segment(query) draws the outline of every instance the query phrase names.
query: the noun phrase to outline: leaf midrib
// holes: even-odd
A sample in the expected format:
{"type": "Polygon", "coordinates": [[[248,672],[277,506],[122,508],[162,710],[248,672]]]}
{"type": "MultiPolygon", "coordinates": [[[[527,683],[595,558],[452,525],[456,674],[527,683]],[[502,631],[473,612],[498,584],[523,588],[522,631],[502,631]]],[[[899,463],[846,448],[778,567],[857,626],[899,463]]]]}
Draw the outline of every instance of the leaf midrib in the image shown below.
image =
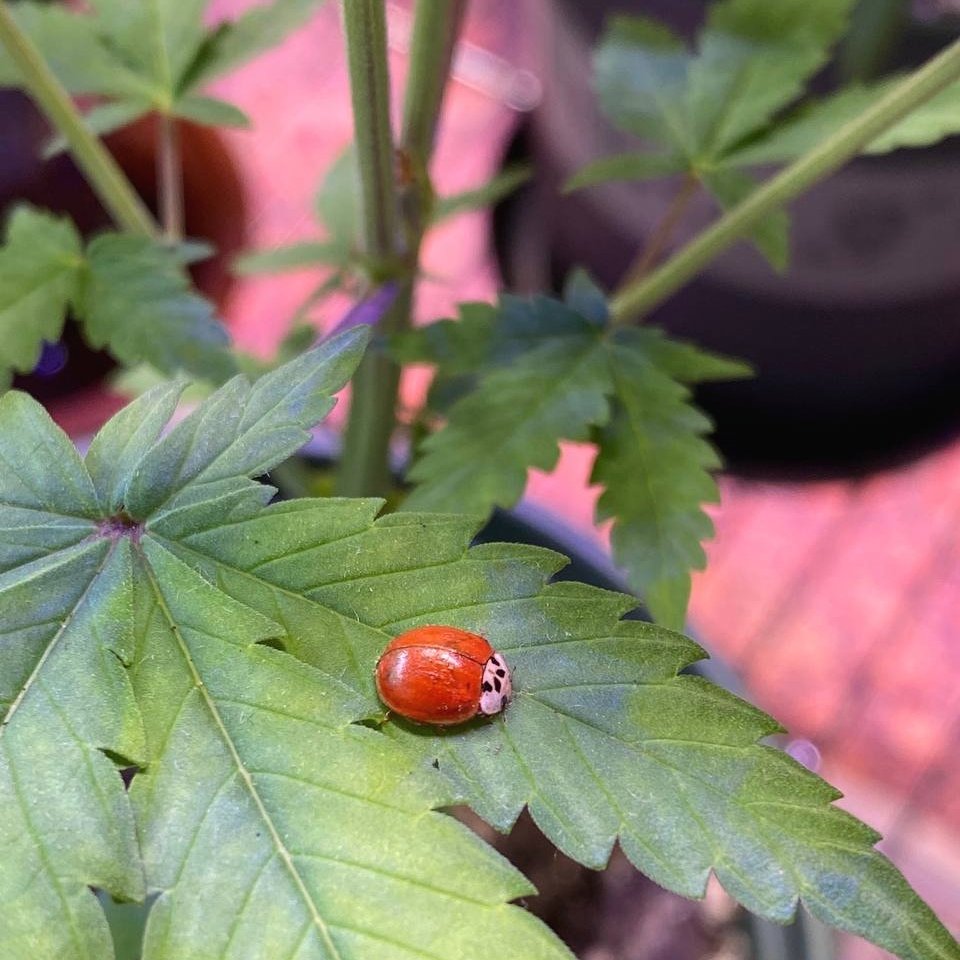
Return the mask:
{"type": "Polygon", "coordinates": [[[323,918],[257,789],[250,773],[247,769],[219,711],[194,662],[188,646],[182,635],[163,594],[151,565],[144,559],[143,564],[157,603],[181,654],[195,686],[231,757],[237,774],[243,783],[257,810],[270,836],[275,851],[287,869],[302,900],[308,911],[312,925],[317,930],[333,960],[345,960],[330,935],[330,928],[323,918]]]}

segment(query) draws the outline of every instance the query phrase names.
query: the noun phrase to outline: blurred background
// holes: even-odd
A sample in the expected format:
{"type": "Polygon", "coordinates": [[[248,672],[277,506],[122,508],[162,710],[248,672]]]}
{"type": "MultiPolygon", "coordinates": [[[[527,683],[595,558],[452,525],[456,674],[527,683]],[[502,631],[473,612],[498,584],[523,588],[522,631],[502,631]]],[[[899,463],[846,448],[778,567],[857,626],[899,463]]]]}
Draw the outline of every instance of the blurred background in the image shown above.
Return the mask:
{"type": "MultiPolygon", "coordinates": [[[[792,269],[780,278],[747,246],[737,247],[659,311],[653,321],[706,346],[753,361],[757,379],[705,388],[697,398],[717,422],[717,441],[727,463],[707,570],[695,579],[689,629],[717,659],[724,679],[791,730],[785,749],[845,791],[843,805],[886,834],[882,847],[955,933],[960,928],[960,529],[960,138],[932,148],[858,160],[793,205],[792,269]]],[[[533,163],[532,181],[494,211],[456,217],[429,234],[416,310],[422,322],[453,314],[458,301],[493,298],[502,285],[519,292],[556,288],[571,265],[584,264],[606,285],[616,282],[665,210],[675,184],[609,185],[558,200],[558,186],[584,162],[625,146],[596,110],[590,84],[590,51],[609,11],[656,15],[689,37],[703,18],[703,0],[645,0],[581,3],[570,0],[472,0],[440,129],[434,179],[442,194],[478,186],[510,159],[533,163]]],[[[315,237],[313,201],[319,182],[353,135],[338,6],[330,2],[287,43],[214,85],[212,91],[236,103],[253,119],[253,130],[220,132],[183,125],[187,233],[214,241],[219,255],[195,268],[197,284],[218,304],[240,348],[267,355],[318,283],[316,271],[238,280],[229,267],[237,253],[315,237]]],[[[517,862],[564,905],[542,908],[587,960],[749,956],[741,920],[717,890],[698,908],[643,886],[619,860],[602,882],[547,854],[522,849],[517,862]],[[575,923],[571,902],[591,911],[575,923]]],[[[954,0],[861,0],[860,30],[816,81],[824,92],[841,79],[868,79],[917,64],[960,33],[960,5],[954,0]]],[[[21,198],[73,213],[88,232],[108,223],[67,158],[36,162],[47,128],[22,95],[0,93],[0,206],[21,198]]],[[[82,438],[124,401],[105,380],[112,364],[68,334],[20,384],[45,399],[65,429],[82,438]]],[[[605,532],[592,524],[591,448],[568,444],[553,475],[532,474],[528,499],[561,519],[556,527],[587,557],[605,549],[605,532]]],[[[110,138],[111,147],[148,201],[154,197],[153,129],[141,123],[110,138]]],[[[392,71],[396,85],[406,74],[409,4],[389,2],[392,71]]],[[[773,945],[767,957],[831,956],[810,930],[801,945],[773,945]]],[[[705,199],[674,239],[674,247],[716,213],[705,199]]],[[[845,960],[885,957],[878,949],[851,940],[836,947],[845,960]]],[[[212,0],[211,21],[248,9],[255,0],[212,0]]],[[[346,304],[333,300],[307,314],[320,327],[333,324],[346,304]]],[[[404,385],[405,403],[419,403],[427,374],[413,370],[404,385]]]]}

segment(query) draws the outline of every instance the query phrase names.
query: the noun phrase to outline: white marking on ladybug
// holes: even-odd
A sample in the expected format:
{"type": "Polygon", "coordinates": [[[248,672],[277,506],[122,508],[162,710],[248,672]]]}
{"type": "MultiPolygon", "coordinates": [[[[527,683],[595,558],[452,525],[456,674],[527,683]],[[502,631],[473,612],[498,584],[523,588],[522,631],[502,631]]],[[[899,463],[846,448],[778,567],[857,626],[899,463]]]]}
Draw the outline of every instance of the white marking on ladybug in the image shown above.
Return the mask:
{"type": "Polygon", "coordinates": [[[485,665],[482,677],[479,711],[482,715],[491,716],[500,712],[512,696],[512,684],[511,675],[502,654],[494,653],[485,665]]]}

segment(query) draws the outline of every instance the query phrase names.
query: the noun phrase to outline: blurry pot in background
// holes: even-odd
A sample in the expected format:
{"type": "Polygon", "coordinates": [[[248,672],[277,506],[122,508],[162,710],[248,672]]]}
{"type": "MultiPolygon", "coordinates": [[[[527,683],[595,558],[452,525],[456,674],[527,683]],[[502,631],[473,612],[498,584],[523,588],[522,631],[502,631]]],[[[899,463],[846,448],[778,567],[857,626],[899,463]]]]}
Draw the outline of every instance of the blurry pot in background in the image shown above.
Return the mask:
{"type": "MultiPolygon", "coordinates": [[[[66,153],[45,161],[40,152],[50,135],[48,125],[26,97],[17,91],[1,90],[0,95],[0,220],[5,220],[13,206],[24,201],[54,213],[68,215],[86,237],[114,225],[66,153]]],[[[223,314],[233,281],[228,264],[244,244],[246,227],[244,190],[234,161],[219,135],[209,128],[182,122],[180,139],[183,162],[186,235],[211,242],[217,249],[216,255],[190,268],[199,292],[215,302],[223,314]]],[[[46,348],[34,373],[16,378],[15,385],[37,397],[65,429],[74,434],[92,431],[122,404],[122,399],[109,391],[103,381],[115,365],[106,353],[93,351],[85,344],[74,322],[68,318],[61,341],[46,348]]],[[[156,210],[155,120],[148,118],[104,138],[109,149],[150,208],[156,210]]]]}
{"type": "MultiPolygon", "coordinates": [[[[741,243],[655,312],[650,321],[707,347],[751,360],[759,372],[756,380],[703,387],[697,397],[717,421],[717,441],[734,469],[801,476],[857,473],[905,458],[950,434],[960,422],[960,139],[931,148],[857,160],[792,204],[791,268],[778,276],[751,247],[741,243]]],[[[638,142],[613,129],[599,112],[592,87],[591,54],[608,14],[632,11],[661,19],[687,38],[694,36],[707,6],[702,0],[655,0],[586,4],[555,0],[532,6],[541,47],[544,99],[515,148],[533,159],[537,179],[497,214],[501,261],[508,285],[524,290],[557,288],[572,265],[583,264],[607,287],[616,285],[664,214],[677,187],[676,180],[601,186],[563,197],[559,191],[570,174],[597,157],[636,148],[638,142]]],[[[901,33],[895,68],[920,62],[958,32],[914,23],[901,33]]],[[[716,215],[711,201],[704,196],[690,210],[674,242],[675,249],[716,215]]],[[[828,70],[816,82],[824,90],[832,83],[828,70]]]]}

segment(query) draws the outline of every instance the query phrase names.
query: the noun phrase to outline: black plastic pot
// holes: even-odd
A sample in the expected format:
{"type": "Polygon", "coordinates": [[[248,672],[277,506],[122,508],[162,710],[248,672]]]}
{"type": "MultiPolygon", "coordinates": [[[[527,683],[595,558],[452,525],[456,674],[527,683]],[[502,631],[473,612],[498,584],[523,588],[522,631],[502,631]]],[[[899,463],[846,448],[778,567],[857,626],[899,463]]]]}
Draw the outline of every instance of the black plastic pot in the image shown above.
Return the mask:
{"type": "MultiPolygon", "coordinates": [[[[784,276],[777,275],[750,246],[741,243],[655,312],[650,321],[710,348],[749,359],[759,371],[756,380],[704,387],[697,397],[717,421],[717,441],[734,470],[800,476],[856,474],[908,458],[955,433],[960,419],[960,142],[956,138],[935,147],[858,160],[793,203],[792,266],[784,276]]],[[[591,86],[591,54],[606,12],[636,11],[660,18],[688,37],[693,35],[705,11],[703,0],[669,0],[584,4],[559,1],[536,6],[538,17],[530,29],[540,38],[544,99],[513,149],[534,162],[536,180],[499,210],[497,220],[500,260],[508,285],[518,290],[557,289],[571,266],[584,265],[607,287],[615,287],[663,215],[677,186],[676,181],[606,185],[563,197],[559,191],[568,176],[591,159],[637,147],[639,143],[613,129],[599,113],[591,86]]],[[[918,62],[959,30],[914,26],[898,49],[901,65],[918,62]]],[[[676,238],[677,246],[717,214],[705,196],[694,207],[676,238]]],[[[833,81],[827,70],[816,85],[828,89],[833,81]]]]}

